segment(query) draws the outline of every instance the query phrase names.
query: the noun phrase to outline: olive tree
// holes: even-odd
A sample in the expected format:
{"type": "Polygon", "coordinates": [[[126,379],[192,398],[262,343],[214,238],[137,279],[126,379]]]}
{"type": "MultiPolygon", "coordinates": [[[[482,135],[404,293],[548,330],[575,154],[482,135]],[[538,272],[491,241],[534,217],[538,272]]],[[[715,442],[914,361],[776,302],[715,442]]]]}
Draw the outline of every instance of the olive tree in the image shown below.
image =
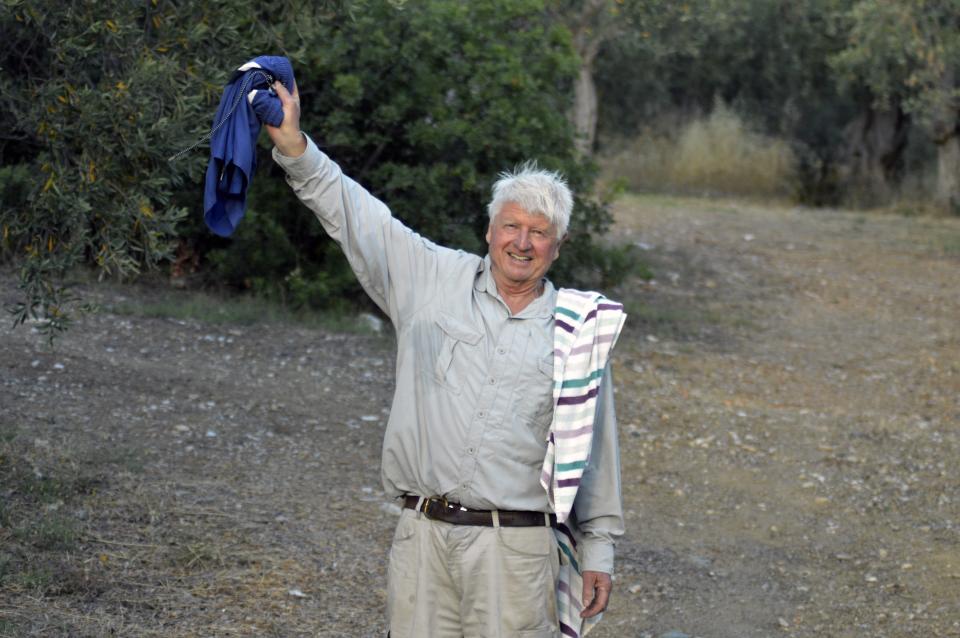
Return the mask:
{"type": "Polygon", "coordinates": [[[186,193],[202,174],[203,158],[199,154],[177,165],[166,161],[176,148],[209,126],[209,112],[228,73],[249,43],[269,43],[272,34],[259,19],[263,6],[247,0],[208,0],[200,2],[107,0],[101,1],[7,0],[0,9],[0,115],[6,123],[0,145],[2,207],[0,214],[4,257],[19,266],[22,296],[12,309],[15,323],[38,319],[41,328],[53,334],[67,327],[71,308],[81,301],[62,284],[65,273],[79,264],[90,264],[103,276],[128,277],[169,260],[180,224],[196,196],[186,193]]]}
{"type": "Polygon", "coordinates": [[[945,206],[960,212],[960,0],[912,0],[908,2],[894,2],[887,0],[862,0],[853,7],[851,14],[852,24],[847,47],[834,58],[835,67],[851,81],[861,81],[870,88],[880,109],[902,103],[902,108],[929,133],[936,145],[938,154],[937,199],[945,206]]]}

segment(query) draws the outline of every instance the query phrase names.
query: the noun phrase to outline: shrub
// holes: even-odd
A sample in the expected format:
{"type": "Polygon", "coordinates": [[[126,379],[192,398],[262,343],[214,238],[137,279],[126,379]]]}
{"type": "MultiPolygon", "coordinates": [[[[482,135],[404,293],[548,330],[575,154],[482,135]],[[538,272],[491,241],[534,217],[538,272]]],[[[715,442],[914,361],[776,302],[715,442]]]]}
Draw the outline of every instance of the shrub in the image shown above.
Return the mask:
{"type": "MultiPolygon", "coordinates": [[[[420,233],[446,245],[482,252],[488,190],[498,172],[530,157],[565,173],[579,195],[577,221],[572,229],[570,256],[586,254],[611,220],[604,206],[588,198],[596,168],[576,156],[566,114],[577,64],[567,29],[551,21],[542,0],[469,2],[438,0],[410,3],[382,0],[308,2],[304,0],[207,0],[191,3],[164,0],[142,3],[114,0],[60,3],[49,0],[7,0],[0,9],[0,115],[10,128],[0,141],[1,257],[20,266],[21,300],[13,309],[16,324],[35,317],[51,335],[66,327],[71,309],[81,302],[58,282],[78,263],[93,266],[103,276],[128,277],[169,262],[177,245],[188,254],[208,258],[218,280],[301,304],[326,305],[357,296],[358,286],[322,230],[302,211],[261,145],[260,173],[251,193],[250,215],[233,241],[212,237],[202,225],[202,179],[207,157],[199,151],[172,165],[166,158],[204,133],[225,80],[237,65],[257,53],[281,53],[292,58],[302,90],[304,125],[348,173],[390,204],[396,215],[420,233]]],[[[554,272],[563,282],[575,281],[580,265],[567,256],[554,272]]]]}
{"type": "MultiPolygon", "coordinates": [[[[567,29],[550,20],[541,0],[490,0],[480,3],[432,0],[395,7],[395,3],[369,2],[352,15],[339,15],[317,26],[316,43],[297,73],[301,94],[303,127],[345,171],[391,207],[395,216],[418,232],[440,244],[482,254],[485,250],[486,204],[498,173],[528,159],[537,159],[543,166],[563,172],[578,195],[569,244],[551,275],[559,282],[585,282],[614,277],[593,238],[605,231],[611,220],[605,206],[590,198],[596,167],[575,155],[572,128],[566,117],[576,63],[567,29]]],[[[221,272],[234,281],[265,276],[274,293],[294,303],[325,307],[343,298],[365,299],[346,263],[317,225],[289,193],[276,168],[270,167],[273,182],[255,195],[251,204],[282,226],[291,244],[275,262],[288,262],[287,271],[275,270],[268,275],[245,258],[238,242],[217,250],[217,259],[238,253],[221,272]]],[[[262,250],[280,250],[280,243],[266,243],[262,250]]]]}
{"type": "Polygon", "coordinates": [[[178,225],[191,208],[179,196],[185,182],[199,179],[204,161],[199,157],[172,167],[166,160],[183,135],[198,129],[227,72],[226,60],[236,57],[245,41],[264,42],[254,3],[247,0],[217,0],[186,4],[169,0],[141,3],[116,0],[65,3],[48,0],[9,0],[0,11],[0,114],[7,126],[0,148],[3,165],[29,172],[26,184],[14,172],[0,176],[0,188],[5,195],[0,215],[6,257],[15,256],[20,267],[22,298],[13,309],[16,324],[31,318],[43,320],[40,327],[54,334],[66,327],[72,304],[78,301],[59,283],[70,268],[82,263],[96,267],[102,276],[131,276],[162,263],[171,256],[178,225]],[[13,189],[18,195],[8,200],[6,192],[13,189]]]}

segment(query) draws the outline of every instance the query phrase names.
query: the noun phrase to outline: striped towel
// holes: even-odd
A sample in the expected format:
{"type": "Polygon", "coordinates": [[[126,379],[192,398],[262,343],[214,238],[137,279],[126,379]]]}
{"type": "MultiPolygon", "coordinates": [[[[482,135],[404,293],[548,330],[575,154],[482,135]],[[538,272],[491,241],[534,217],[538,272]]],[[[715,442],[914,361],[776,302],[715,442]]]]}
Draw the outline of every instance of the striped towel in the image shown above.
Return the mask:
{"type": "Polygon", "coordinates": [[[561,634],[575,638],[585,635],[601,619],[599,615],[585,621],[579,617],[582,607],[582,580],[578,559],[577,543],[580,533],[571,514],[582,475],[589,461],[597,400],[604,369],[626,318],[622,304],[608,300],[599,293],[560,288],[555,311],[554,348],[554,414],[549,433],[547,451],[541,474],[541,483],[546,490],[558,522],[556,533],[561,553],[560,577],[558,582],[557,597],[561,634]]]}

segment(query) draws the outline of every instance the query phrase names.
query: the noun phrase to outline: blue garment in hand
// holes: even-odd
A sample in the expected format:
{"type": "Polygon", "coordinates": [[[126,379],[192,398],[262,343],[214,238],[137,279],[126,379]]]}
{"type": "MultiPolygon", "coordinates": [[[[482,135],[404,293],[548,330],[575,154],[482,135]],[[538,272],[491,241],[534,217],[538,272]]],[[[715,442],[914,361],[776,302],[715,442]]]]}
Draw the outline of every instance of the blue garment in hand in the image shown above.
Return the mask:
{"type": "Polygon", "coordinates": [[[292,65],[285,56],[260,56],[240,67],[227,85],[213,121],[213,128],[228,118],[212,135],[210,143],[211,155],[206,174],[204,198],[204,219],[211,231],[225,237],[232,235],[243,216],[246,205],[246,195],[256,168],[256,142],[262,122],[278,127],[284,118],[279,98],[271,91],[266,75],[279,81],[292,93],[294,84],[292,65]],[[255,92],[250,100],[250,91],[255,92]]]}

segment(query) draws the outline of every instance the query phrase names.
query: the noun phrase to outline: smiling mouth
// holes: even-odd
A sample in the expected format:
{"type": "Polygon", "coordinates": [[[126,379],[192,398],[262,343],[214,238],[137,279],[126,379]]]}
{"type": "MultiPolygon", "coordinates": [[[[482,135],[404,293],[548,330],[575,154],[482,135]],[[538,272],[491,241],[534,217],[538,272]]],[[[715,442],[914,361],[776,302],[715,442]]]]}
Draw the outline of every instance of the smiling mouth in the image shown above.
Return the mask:
{"type": "Polygon", "coordinates": [[[526,263],[532,261],[532,257],[528,256],[524,256],[518,255],[514,253],[508,252],[508,256],[515,261],[522,263],[526,263]]]}

